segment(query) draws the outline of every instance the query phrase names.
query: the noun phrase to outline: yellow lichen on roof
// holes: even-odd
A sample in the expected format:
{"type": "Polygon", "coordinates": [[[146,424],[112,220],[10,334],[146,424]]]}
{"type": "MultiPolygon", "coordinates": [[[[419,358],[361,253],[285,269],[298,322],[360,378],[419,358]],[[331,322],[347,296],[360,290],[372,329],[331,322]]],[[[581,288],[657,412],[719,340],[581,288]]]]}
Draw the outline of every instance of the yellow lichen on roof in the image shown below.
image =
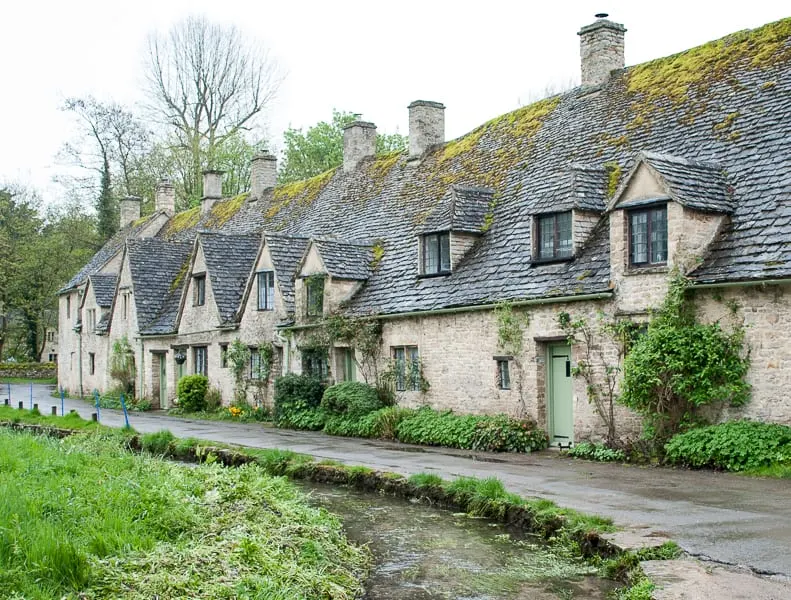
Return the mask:
{"type": "Polygon", "coordinates": [[[270,219],[274,217],[284,208],[295,202],[304,206],[310,205],[318,196],[331,179],[337,168],[333,168],[323,173],[308,179],[278,186],[274,189],[272,201],[272,205],[268,209],[265,214],[266,218],[270,219]]]}
{"type": "Polygon", "coordinates": [[[173,292],[180,287],[188,271],[191,260],[191,256],[189,254],[181,266],[175,278],[171,284],[169,291],[172,293],[173,292]]]}
{"type": "Polygon", "coordinates": [[[405,155],[403,151],[397,151],[376,156],[375,160],[370,163],[368,169],[368,173],[371,178],[376,180],[380,180],[384,179],[398,162],[400,158],[405,155]]]}
{"type": "Polygon", "coordinates": [[[200,222],[200,207],[194,207],[194,208],[175,214],[169,221],[165,227],[162,235],[167,238],[180,232],[195,226],[200,222]]]}
{"type": "Polygon", "coordinates": [[[206,227],[217,228],[221,227],[240,210],[250,193],[243,193],[231,198],[215,202],[209,211],[209,216],[204,224],[206,227]]]}
{"type": "Polygon", "coordinates": [[[131,225],[133,227],[137,227],[144,224],[145,223],[150,220],[153,215],[154,214],[150,214],[145,216],[144,216],[132,222],[131,225]]]}
{"type": "Polygon", "coordinates": [[[626,75],[627,90],[634,94],[641,94],[648,102],[665,98],[676,104],[683,102],[689,98],[690,91],[702,89],[728,76],[736,67],[763,68],[791,60],[791,17],[751,30],[742,31],[671,56],[654,60],[631,68],[626,75]]]}

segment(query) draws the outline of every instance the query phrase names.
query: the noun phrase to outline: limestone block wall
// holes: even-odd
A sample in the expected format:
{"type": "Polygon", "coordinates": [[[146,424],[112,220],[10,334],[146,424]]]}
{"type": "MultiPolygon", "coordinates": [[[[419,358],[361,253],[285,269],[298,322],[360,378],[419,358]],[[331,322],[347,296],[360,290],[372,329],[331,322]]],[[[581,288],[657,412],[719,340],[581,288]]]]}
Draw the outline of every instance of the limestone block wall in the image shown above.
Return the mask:
{"type": "Polygon", "coordinates": [[[583,247],[590,237],[591,233],[596,225],[601,219],[601,215],[591,211],[583,211],[574,209],[572,212],[572,227],[573,249],[575,255],[580,252],[583,247]]]}
{"type": "Polygon", "coordinates": [[[95,311],[97,324],[103,315],[103,309],[96,304],[93,288],[89,286],[82,309],[82,350],[83,389],[87,394],[95,389],[103,393],[113,387],[114,383],[111,379],[109,373],[111,348],[108,344],[108,335],[98,335],[95,331],[91,330],[88,315],[90,310],[95,311]],[[94,371],[91,375],[90,364],[91,360],[91,354],[93,354],[94,366],[94,371]]]}
{"type": "Polygon", "coordinates": [[[695,295],[701,319],[711,322],[718,322],[726,328],[742,322],[745,329],[745,340],[750,352],[751,367],[748,376],[748,381],[752,387],[752,398],[744,407],[737,409],[727,409],[713,416],[722,420],[742,418],[781,423],[791,425],[791,403],[788,398],[791,387],[791,347],[788,343],[788,333],[791,329],[791,287],[787,284],[700,290],[695,295]]]}
{"type": "Polygon", "coordinates": [[[450,237],[451,269],[455,270],[463,258],[479,238],[480,236],[474,234],[458,232],[451,232],[450,237]]]}
{"type": "Polygon", "coordinates": [[[58,385],[71,394],[79,394],[80,340],[80,335],[74,331],[78,318],[79,313],[80,295],[84,287],[59,296],[59,310],[58,345],[61,351],[58,362],[58,385]],[[66,309],[68,304],[70,308],[66,309]]]}

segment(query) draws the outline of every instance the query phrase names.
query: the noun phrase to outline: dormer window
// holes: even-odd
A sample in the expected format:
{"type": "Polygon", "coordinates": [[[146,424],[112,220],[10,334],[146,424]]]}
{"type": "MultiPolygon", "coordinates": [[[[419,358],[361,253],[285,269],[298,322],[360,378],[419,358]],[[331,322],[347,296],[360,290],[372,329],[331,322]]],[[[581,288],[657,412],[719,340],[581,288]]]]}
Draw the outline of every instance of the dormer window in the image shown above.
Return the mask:
{"type": "Polygon", "coordinates": [[[555,213],[536,217],[536,256],[539,261],[545,261],[569,258],[573,255],[572,222],[572,211],[567,212],[555,213]]]}
{"type": "Polygon", "coordinates": [[[306,315],[309,317],[319,317],[323,315],[324,292],[324,286],[325,282],[324,277],[318,276],[313,276],[305,279],[306,299],[306,315]]]}
{"type": "Polygon", "coordinates": [[[194,306],[201,306],[205,304],[205,289],[206,277],[205,273],[203,274],[195,275],[193,278],[194,292],[194,306]]]}
{"type": "Polygon", "coordinates": [[[629,224],[629,249],[630,265],[635,266],[644,266],[663,265],[667,263],[668,250],[667,205],[638,210],[628,212],[629,224]]]}
{"type": "Polygon", "coordinates": [[[433,275],[450,273],[451,269],[450,244],[450,232],[424,235],[422,239],[423,249],[422,271],[424,275],[433,275]]]}

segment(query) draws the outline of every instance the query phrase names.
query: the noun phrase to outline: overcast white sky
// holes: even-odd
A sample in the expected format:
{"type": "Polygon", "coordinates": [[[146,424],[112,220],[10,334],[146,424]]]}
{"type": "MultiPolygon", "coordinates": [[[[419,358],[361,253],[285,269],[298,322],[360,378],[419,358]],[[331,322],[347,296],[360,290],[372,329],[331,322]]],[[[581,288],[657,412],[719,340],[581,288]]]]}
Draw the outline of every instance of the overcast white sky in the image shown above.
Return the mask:
{"type": "Polygon", "coordinates": [[[678,1],[642,2],[619,0],[542,2],[490,0],[482,2],[415,0],[375,1],[239,0],[49,0],[7,0],[0,11],[0,181],[36,185],[51,202],[59,193],[50,180],[60,170],[54,156],[73,131],[70,118],[57,109],[65,97],[89,94],[131,105],[141,101],[141,66],[147,32],[164,29],[190,14],[202,14],[215,21],[235,24],[270,47],[287,76],[267,118],[270,135],[276,147],[286,126],[306,126],[330,118],[332,108],[357,112],[378,125],[380,131],[408,133],[406,104],[415,99],[437,100],[445,103],[447,139],[461,135],[486,120],[540,97],[548,86],[559,87],[579,78],[579,28],[593,21],[595,12],[608,12],[612,20],[626,25],[626,65],[664,56],[741,29],[752,28],[790,15],[787,3],[762,0],[748,3],[678,1]]]}

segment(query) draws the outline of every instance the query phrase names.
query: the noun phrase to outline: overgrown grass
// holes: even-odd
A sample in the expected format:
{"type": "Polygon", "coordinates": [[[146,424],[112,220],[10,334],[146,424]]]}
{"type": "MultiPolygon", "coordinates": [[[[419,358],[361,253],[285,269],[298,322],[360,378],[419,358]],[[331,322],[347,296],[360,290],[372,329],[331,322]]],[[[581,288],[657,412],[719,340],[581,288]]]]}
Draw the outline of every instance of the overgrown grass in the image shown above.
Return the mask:
{"type": "Polygon", "coordinates": [[[15,384],[38,384],[57,385],[57,377],[49,378],[35,378],[35,379],[15,377],[2,377],[0,380],[0,392],[3,385],[7,385],[8,383],[15,384]]]}
{"type": "Polygon", "coordinates": [[[76,412],[71,412],[62,417],[58,416],[44,415],[37,410],[17,409],[6,406],[0,406],[0,422],[13,423],[35,424],[48,426],[57,428],[81,430],[96,429],[110,429],[99,424],[99,423],[82,419],[76,412]]]}
{"type": "MultiPolygon", "coordinates": [[[[367,552],[349,544],[336,517],[308,505],[304,496],[283,478],[271,478],[260,465],[245,465],[233,470],[207,464],[192,468],[144,455],[133,455],[125,447],[131,438],[119,432],[99,431],[59,440],[0,430],[0,592],[1,597],[34,600],[57,598],[272,598],[353,598],[361,592],[360,580],[371,562],[367,552]]],[[[151,449],[168,448],[177,441],[163,433],[145,438],[151,449]]]]}

